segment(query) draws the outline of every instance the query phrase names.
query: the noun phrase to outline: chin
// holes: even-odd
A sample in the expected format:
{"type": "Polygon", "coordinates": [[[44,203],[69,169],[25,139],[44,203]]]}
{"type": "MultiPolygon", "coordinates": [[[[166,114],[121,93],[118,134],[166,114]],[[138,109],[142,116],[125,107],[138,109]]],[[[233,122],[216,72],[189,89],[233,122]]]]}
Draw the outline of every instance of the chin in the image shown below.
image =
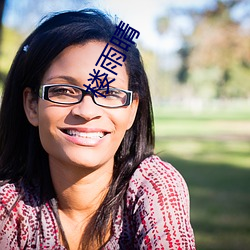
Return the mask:
{"type": "MultiPolygon", "coordinates": [[[[64,159],[67,161],[67,165],[74,165],[81,168],[89,168],[96,169],[103,166],[112,164],[112,168],[113,167],[114,161],[114,156],[109,158],[108,159],[106,155],[103,156],[95,152],[90,152],[90,150],[81,150],[81,152],[78,151],[78,154],[76,151],[72,154],[65,154],[68,156],[67,159],[64,159]]],[[[62,161],[63,163],[63,158],[62,161]]]]}

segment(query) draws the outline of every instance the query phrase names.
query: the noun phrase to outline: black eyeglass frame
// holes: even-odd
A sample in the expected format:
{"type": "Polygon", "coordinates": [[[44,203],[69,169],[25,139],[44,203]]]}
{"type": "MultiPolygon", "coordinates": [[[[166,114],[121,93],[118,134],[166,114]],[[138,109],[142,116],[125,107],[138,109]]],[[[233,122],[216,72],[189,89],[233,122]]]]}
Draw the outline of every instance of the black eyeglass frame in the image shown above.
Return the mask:
{"type": "MultiPolygon", "coordinates": [[[[131,105],[131,104],[133,100],[133,91],[129,90],[122,90],[124,89],[110,87],[109,90],[118,90],[123,92],[126,94],[127,98],[125,103],[121,105],[117,106],[111,106],[100,104],[96,102],[94,93],[90,91],[86,91],[86,90],[80,87],[74,85],[66,84],[43,84],[45,85],[41,85],[39,89],[39,94],[38,94],[41,99],[49,101],[53,103],[65,105],[72,105],[80,103],[83,99],[85,95],[90,95],[94,103],[99,106],[104,107],[113,108],[117,108],[131,105]],[[78,89],[82,92],[82,96],[81,97],[78,101],[69,103],[67,102],[59,102],[51,100],[48,95],[49,94],[49,90],[51,87],[55,87],[56,86],[61,86],[72,87],[78,89]]],[[[100,90],[106,90],[106,88],[102,88],[104,89],[97,89],[97,91],[100,90]]],[[[98,98],[100,97],[95,97],[98,98]]]]}

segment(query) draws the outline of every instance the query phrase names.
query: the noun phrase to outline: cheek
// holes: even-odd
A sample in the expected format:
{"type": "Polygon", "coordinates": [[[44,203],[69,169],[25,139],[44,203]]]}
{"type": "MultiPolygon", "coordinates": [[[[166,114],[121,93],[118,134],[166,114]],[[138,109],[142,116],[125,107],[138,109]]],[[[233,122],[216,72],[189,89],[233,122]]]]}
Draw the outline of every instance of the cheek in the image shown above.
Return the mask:
{"type": "Polygon", "coordinates": [[[58,121],[62,116],[62,115],[59,109],[55,110],[53,108],[49,108],[41,105],[40,109],[39,110],[39,126],[38,124],[40,139],[42,144],[46,151],[47,151],[46,148],[51,145],[54,143],[53,138],[57,137],[56,136],[56,125],[58,122],[58,121]]]}
{"type": "Polygon", "coordinates": [[[134,122],[136,113],[137,112],[137,108],[136,104],[133,103],[133,104],[129,106],[126,109],[126,113],[125,111],[123,115],[122,118],[123,116],[123,121],[125,129],[128,130],[131,128],[134,122]]]}
{"type": "Polygon", "coordinates": [[[124,109],[117,112],[113,115],[114,118],[113,121],[115,125],[117,131],[118,130],[122,133],[124,133],[131,127],[133,119],[133,115],[131,110],[130,108],[128,109],[124,109]]]}

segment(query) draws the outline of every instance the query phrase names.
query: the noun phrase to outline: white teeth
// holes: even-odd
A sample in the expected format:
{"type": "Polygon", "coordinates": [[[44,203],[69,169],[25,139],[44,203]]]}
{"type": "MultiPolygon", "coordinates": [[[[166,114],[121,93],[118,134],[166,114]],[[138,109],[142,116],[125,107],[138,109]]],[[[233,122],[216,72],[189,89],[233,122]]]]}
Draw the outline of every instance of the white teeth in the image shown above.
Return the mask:
{"type": "Polygon", "coordinates": [[[66,130],[66,133],[72,136],[74,136],[86,138],[100,138],[104,137],[104,133],[102,132],[81,132],[74,130],[66,130]]]}

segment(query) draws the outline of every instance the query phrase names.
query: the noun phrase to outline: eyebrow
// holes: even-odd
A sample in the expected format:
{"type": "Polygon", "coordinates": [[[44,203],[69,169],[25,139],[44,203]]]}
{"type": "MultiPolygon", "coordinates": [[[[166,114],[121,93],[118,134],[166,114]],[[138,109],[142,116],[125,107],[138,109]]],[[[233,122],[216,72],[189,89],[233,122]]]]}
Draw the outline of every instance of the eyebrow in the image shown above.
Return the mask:
{"type": "MultiPolygon", "coordinates": [[[[75,78],[70,76],[64,75],[56,75],[58,76],[53,76],[48,78],[46,81],[46,82],[54,80],[61,80],[59,79],[65,80],[71,84],[73,85],[80,86],[78,85],[82,86],[82,84],[75,78]]],[[[113,78],[108,76],[107,78],[109,81],[113,79],[117,80],[121,82],[125,82],[124,80],[118,77],[117,78],[113,78]]],[[[103,77],[99,78],[102,80],[103,80],[103,77]]],[[[120,87],[122,86],[118,86],[118,88],[120,87]]]]}
{"type": "Polygon", "coordinates": [[[53,76],[47,79],[46,82],[53,80],[57,80],[62,79],[67,81],[75,85],[79,85],[80,83],[78,80],[70,76],[60,75],[58,76],[53,76]]]}

